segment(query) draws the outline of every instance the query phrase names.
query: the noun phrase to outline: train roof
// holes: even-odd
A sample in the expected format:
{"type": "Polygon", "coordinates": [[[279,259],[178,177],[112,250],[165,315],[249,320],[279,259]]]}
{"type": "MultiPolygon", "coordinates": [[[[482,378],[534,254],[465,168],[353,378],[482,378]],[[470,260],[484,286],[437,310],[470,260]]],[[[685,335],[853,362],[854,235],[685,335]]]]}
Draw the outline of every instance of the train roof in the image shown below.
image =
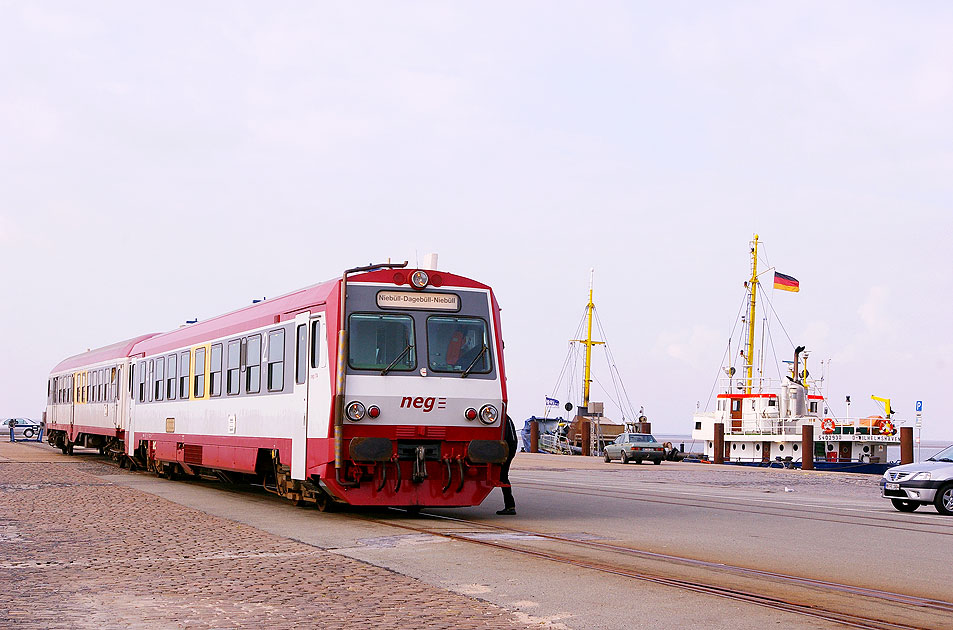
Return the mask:
{"type": "Polygon", "coordinates": [[[150,333],[95,349],[74,355],[62,361],[50,371],[56,373],[95,364],[113,359],[118,359],[127,357],[135,346],[139,343],[155,336],[160,333],[150,333]]]}
{"type": "Polygon", "coordinates": [[[285,295],[259,302],[228,313],[153,336],[136,345],[131,354],[153,354],[201,343],[211,339],[223,337],[250,329],[278,323],[309,307],[324,304],[329,296],[337,285],[338,279],[328,281],[297,290],[285,295]]]}
{"type": "MultiPolygon", "coordinates": [[[[115,358],[120,358],[142,354],[150,355],[200,344],[211,339],[226,337],[232,334],[285,321],[293,318],[295,314],[314,306],[323,305],[337,288],[341,278],[337,277],[275,298],[269,299],[193,324],[162,333],[152,333],[69,357],[55,367],[52,372],[57,372],[85,366],[115,358]]],[[[407,279],[414,269],[378,269],[349,276],[348,281],[359,283],[384,283],[407,287],[407,279]]],[[[444,272],[427,270],[431,277],[430,288],[439,290],[441,286],[490,290],[489,286],[464,277],[444,272]]]]}

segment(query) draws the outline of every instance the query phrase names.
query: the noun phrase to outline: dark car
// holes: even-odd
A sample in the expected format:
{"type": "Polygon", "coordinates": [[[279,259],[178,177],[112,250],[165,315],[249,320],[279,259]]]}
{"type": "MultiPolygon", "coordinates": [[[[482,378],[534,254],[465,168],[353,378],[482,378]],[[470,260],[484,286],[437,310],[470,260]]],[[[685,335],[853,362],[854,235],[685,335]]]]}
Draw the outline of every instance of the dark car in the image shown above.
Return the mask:
{"type": "Polygon", "coordinates": [[[637,433],[623,433],[617,437],[615,441],[604,448],[604,458],[607,463],[617,458],[624,464],[631,460],[640,463],[644,460],[651,460],[654,464],[659,465],[664,457],[664,447],[651,434],[637,433]]]}

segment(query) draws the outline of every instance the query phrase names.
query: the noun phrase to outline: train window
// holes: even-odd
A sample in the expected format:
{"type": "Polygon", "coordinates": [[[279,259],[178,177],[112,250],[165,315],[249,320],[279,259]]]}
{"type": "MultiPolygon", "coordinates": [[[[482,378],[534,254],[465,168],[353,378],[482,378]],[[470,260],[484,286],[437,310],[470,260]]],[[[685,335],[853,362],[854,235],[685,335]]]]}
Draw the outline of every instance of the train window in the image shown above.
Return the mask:
{"type": "Polygon", "coordinates": [[[205,367],[206,351],[203,346],[202,348],[196,348],[194,352],[193,377],[194,384],[193,389],[193,396],[196,398],[205,398],[205,367]]]}
{"type": "Polygon", "coordinates": [[[110,401],[114,402],[118,400],[118,387],[119,377],[118,368],[114,366],[110,368],[110,401]]]}
{"type": "Polygon", "coordinates": [[[228,342],[227,347],[226,391],[228,395],[235,395],[240,393],[240,368],[241,340],[237,339],[228,342]]]}
{"type": "Polygon", "coordinates": [[[146,394],[145,390],[146,370],[146,362],[141,360],[138,364],[138,393],[137,397],[139,402],[144,402],[146,394]]]}
{"type": "Polygon", "coordinates": [[[315,368],[319,367],[320,361],[320,333],[321,331],[320,320],[314,320],[311,324],[311,367],[315,368]]]}
{"type": "Polygon", "coordinates": [[[248,337],[246,341],[246,350],[245,389],[246,393],[258,393],[260,389],[261,344],[262,339],[261,334],[257,334],[248,337]]]}
{"type": "Polygon", "coordinates": [[[209,392],[211,396],[220,396],[222,392],[222,360],[223,346],[219,343],[211,346],[209,356],[210,356],[209,379],[209,392]]]}
{"type": "Polygon", "coordinates": [[[305,383],[307,371],[308,351],[307,335],[308,329],[306,324],[297,325],[296,372],[296,383],[301,384],[305,383]]]}
{"type": "Polygon", "coordinates": [[[106,369],[104,368],[98,371],[98,381],[97,390],[98,400],[101,402],[105,402],[107,393],[108,393],[106,385],[106,369]]]}
{"type": "Polygon", "coordinates": [[[154,360],[149,360],[148,365],[148,399],[150,402],[154,400],[154,395],[155,369],[154,360]]]}
{"type": "Polygon", "coordinates": [[[96,382],[97,372],[94,371],[88,375],[89,381],[90,389],[88,402],[96,402],[96,382]]]}
{"type": "Polygon", "coordinates": [[[185,400],[189,398],[190,355],[190,351],[187,350],[180,353],[179,370],[179,398],[185,400]]]}
{"type": "Polygon", "coordinates": [[[155,400],[158,401],[162,401],[164,396],[164,386],[165,382],[164,369],[164,365],[165,361],[164,356],[156,359],[154,379],[154,385],[153,385],[155,400]]]}
{"type": "Polygon", "coordinates": [[[166,377],[166,396],[167,400],[174,400],[176,397],[176,378],[177,356],[175,353],[168,355],[167,359],[168,369],[166,377]]]}
{"type": "Polygon", "coordinates": [[[268,391],[279,391],[283,389],[284,385],[284,329],[279,329],[268,332],[268,361],[267,365],[268,385],[268,391]]]}
{"type": "Polygon", "coordinates": [[[378,314],[352,314],[349,318],[349,365],[356,369],[381,370],[388,368],[394,371],[409,371],[416,369],[416,353],[414,345],[414,330],[413,319],[406,315],[378,314]]]}
{"type": "Polygon", "coordinates": [[[491,353],[486,322],[480,318],[449,316],[432,316],[427,319],[428,364],[431,370],[438,372],[450,372],[489,373],[491,369],[491,353]]]}
{"type": "Polygon", "coordinates": [[[82,403],[89,403],[90,386],[89,381],[89,372],[84,372],[82,381],[83,385],[82,403]]]}

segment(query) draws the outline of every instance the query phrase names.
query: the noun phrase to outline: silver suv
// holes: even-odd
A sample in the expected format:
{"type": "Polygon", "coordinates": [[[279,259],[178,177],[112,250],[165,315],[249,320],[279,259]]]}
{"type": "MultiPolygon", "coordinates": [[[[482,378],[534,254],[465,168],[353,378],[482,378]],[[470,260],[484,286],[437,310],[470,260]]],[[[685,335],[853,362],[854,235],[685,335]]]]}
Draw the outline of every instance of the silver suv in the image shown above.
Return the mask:
{"type": "Polygon", "coordinates": [[[953,515],[953,446],[949,446],[924,462],[907,464],[890,468],[884,474],[880,484],[882,497],[891,499],[893,506],[898,510],[904,512],[912,512],[922,505],[933,503],[939,513],[945,515],[953,515]]]}

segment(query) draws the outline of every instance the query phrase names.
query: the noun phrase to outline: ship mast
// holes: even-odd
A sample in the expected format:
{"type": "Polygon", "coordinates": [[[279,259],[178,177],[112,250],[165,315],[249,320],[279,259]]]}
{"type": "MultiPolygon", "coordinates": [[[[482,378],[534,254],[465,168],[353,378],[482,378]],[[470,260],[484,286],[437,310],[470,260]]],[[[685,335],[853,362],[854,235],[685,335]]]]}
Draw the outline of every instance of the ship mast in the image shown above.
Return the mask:
{"type": "Polygon", "coordinates": [[[590,395],[591,373],[591,353],[593,345],[598,345],[606,343],[604,341],[592,341],[592,330],[594,306],[593,297],[593,281],[594,269],[590,269],[589,300],[587,306],[587,336],[585,340],[572,340],[584,344],[586,348],[584,370],[583,397],[583,407],[588,409],[590,395]]]}
{"type": "Polygon", "coordinates": [[[745,394],[752,394],[755,333],[756,303],[756,292],[758,283],[757,276],[757,258],[758,242],[759,236],[755,234],[751,250],[752,256],[752,274],[749,282],[750,294],[750,305],[748,321],[748,339],[745,358],[746,364],[746,375],[745,394]]]}

